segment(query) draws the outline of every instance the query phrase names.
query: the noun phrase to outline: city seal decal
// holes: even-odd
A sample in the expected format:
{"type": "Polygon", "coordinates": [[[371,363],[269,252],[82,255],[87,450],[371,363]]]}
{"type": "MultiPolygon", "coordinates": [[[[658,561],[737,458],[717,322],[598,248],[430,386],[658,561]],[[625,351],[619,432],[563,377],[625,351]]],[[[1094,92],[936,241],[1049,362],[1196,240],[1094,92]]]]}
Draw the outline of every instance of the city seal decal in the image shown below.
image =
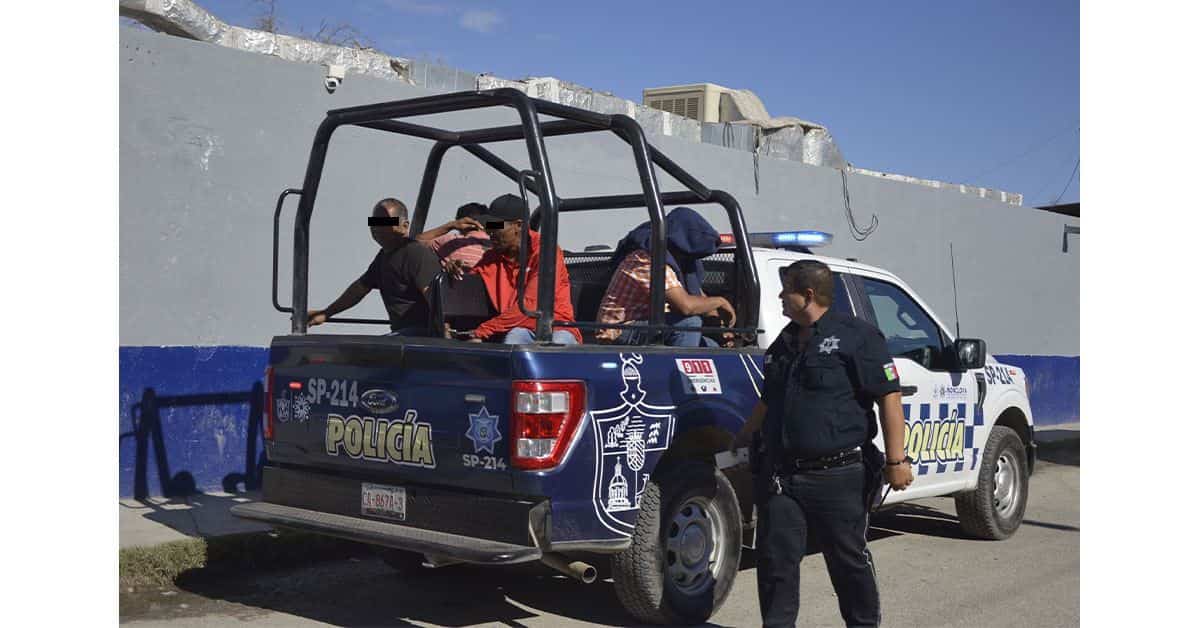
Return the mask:
{"type": "Polygon", "coordinates": [[[311,406],[309,399],[302,393],[296,393],[292,391],[300,386],[299,382],[292,382],[280,391],[275,399],[275,419],[282,423],[291,421],[304,422],[308,420],[311,406]]]}
{"type": "Polygon", "coordinates": [[[274,400],[275,406],[274,412],[276,421],[283,423],[291,421],[291,414],[293,401],[289,390],[286,388],[279,392],[274,400]]]}
{"type": "Polygon", "coordinates": [[[646,402],[647,393],[642,388],[639,366],[643,363],[642,355],[621,353],[623,387],[618,405],[592,412],[592,425],[596,451],[593,492],[594,509],[600,522],[611,531],[627,536],[633,532],[640,501],[649,478],[649,472],[645,470],[648,457],[666,450],[673,436],[675,424],[674,406],[653,405],[646,402]]]}

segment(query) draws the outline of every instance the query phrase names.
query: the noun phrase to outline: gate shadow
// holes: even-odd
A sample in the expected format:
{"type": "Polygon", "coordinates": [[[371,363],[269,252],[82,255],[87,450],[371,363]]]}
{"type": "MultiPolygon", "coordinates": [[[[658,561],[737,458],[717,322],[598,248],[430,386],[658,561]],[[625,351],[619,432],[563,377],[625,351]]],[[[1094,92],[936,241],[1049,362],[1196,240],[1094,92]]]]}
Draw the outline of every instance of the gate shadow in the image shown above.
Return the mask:
{"type": "Polygon", "coordinates": [[[262,420],[264,395],[262,382],[255,382],[249,391],[166,396],[159,396],[153,388],[145,388],[140,401],[131,407],[132,431],[120,434],[119,438],[133,438],[135,443],[135,457],[133,475],[133,499],[144,500],[150,497],[149,466],[153,461],[159,483],[158,490],[163,497],[185,497],[198,492],[195,476],[188,470],[179,470],[172,475],[162,425],[160,409],[226,405],[248,405],[244,467],[241,471],[228,473],[221,480],[222,489],[229,493],[236,493],[240,484],[245,491],[258,490],[261,485],[262,468],[265,463],[265,455],[258,452],[262,420]]]}

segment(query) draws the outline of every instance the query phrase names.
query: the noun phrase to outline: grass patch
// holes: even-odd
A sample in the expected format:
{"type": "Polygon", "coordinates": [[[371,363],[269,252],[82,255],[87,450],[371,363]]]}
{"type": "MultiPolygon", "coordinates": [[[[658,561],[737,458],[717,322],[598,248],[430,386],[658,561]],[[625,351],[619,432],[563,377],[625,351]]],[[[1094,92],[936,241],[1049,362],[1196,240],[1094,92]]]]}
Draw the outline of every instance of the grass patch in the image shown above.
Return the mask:
{"type": "Polygon", "coordinates": [[[202,539],[188,539],[147,547],[121,548],[119,556],[119,581],[122,589],[164,586],[171,584],[176,576],[186,570],[204,567],[207,559],[206,542],[202,539]]]}
{"type": "Polygon", "coordinates": [[[182,578],[204,578],[237,572],[269,570],[301,566],[318,562],[368,554],[372,550],[365,544],[301,532],[282,531],[277,533],[260,532],[174,541],[153,546],[121,549],[119,555],[119,582],[122,590],[169,586],[182,578]]]}

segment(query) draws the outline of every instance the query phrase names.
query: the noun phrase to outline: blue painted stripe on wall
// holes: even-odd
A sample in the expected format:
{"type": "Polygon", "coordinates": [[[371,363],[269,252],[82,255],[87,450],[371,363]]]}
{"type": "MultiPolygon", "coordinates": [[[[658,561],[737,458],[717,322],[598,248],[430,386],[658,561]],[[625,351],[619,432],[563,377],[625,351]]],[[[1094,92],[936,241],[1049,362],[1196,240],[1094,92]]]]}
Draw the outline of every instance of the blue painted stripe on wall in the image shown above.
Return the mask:
{"type": "Polygon", "coordinates": [[[262,379],[268,356],[268,348],[225,346],[207,347],[119,347],[119,457],[121,497],[180,494],[200,490],[243,490],[256,487],[262,450],[261,435],[262,379]]]}
{"type": "Polygon", "coordinates": [[[1030,401],[1035,425],[1041,426],[1058,425],[1079,422],[1080,358],[1063,356],[995,355],[997,361],[1021,368],[1025,372],[1029,388],[1030,401]]]}
{"type": "MultiPolygon", "coordinates": [[[[268,348],[217,346],[213,347],[120,347],[119,352],[119,439],[120,497],[139,497],[223,489],[232,492],[256,487],[262,460],[261,423],[262,377],[268,358],[268,348]]],[[[1078,422],[1079,392],[1079,357],[996,356],[998,360],[1024,369],[1029,380],[1034,416],[1038,426],[1078,422]]]]}

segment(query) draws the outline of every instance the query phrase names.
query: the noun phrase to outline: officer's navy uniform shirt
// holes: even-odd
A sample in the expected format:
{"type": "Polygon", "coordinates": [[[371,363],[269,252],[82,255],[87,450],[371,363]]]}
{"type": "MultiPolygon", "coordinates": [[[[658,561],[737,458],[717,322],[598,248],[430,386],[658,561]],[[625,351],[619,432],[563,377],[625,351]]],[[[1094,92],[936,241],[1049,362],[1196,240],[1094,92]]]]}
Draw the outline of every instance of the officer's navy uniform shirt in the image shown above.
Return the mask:
{"type": "Polygon", "coordinates": [[[877,433],[877,423],[872,406],[878,398],[900,390],[899,380],[882,333],[872,325],[845,313],[829,310],[813,326],[813,334],[802,351],[797,338],[802,328],[794,322],[786,326],[768,349],[764,357],[765,387],[761,400],[767,405],[764,432],[768,453],[775,460],[790,458],[808,459],[832,454],[862,445],[877,433]]]}

